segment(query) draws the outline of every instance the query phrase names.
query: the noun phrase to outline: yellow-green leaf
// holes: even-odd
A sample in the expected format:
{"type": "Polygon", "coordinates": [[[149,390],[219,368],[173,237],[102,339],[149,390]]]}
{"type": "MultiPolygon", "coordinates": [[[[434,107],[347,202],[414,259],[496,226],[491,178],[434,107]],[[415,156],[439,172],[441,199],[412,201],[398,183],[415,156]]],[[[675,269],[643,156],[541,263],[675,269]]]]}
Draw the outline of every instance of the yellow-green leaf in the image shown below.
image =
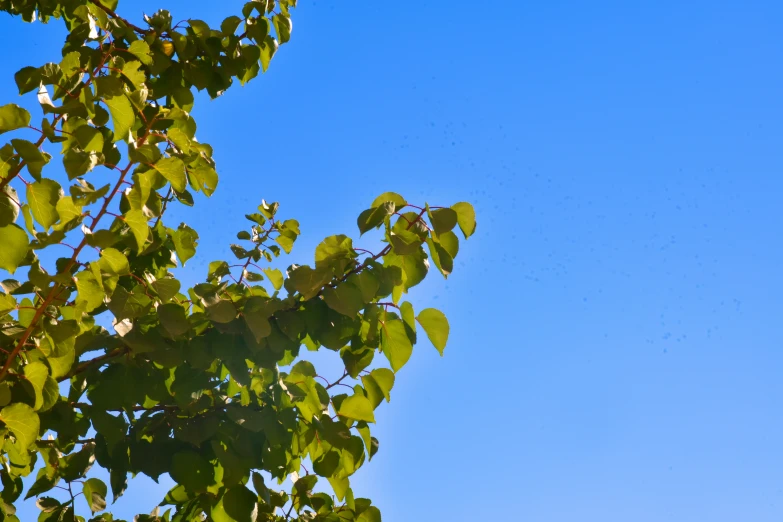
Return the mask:
{"type": "Polygon", "coordinates": [[[282,272],[278,269],[274,269],[268,268],[263,270],[264,274],[268,277],[270,281],[276,290],[278,290],[282,287],[283,283],[283,277],[282,272]]]}
{"type": "Polygon", "coordinates": [[[394,372],[396,372],[406,364],[412,354],[413,346],[406,332],[405,325],[401,320],[396,319],[392,319],[382,323],[381,342],[383,352],[389,361],[394,372]]]}
{"type": "Polygon", "coordinates": [[[472,205],[466,202],[460,202],[451,207],[457,214],[457,220],[459,227],[466,239],[474,233],[476,228],[476,220],[475,211],[472,205]]]}
{"type": "Polygon", "coordinates": [[[29,112],[15,104],[8,104],[0,107],[0,134],[17,129],[27,127],[30,123],[31,116],[30,116],[29,112]]]}
{"type": "Polygon", "coordinates": [[[40,421],[37,413],[31,407],[26,404],[20,403],[15,403],[0,409],[0,419],[14,435],[22,447],[26,448],[32,445],[38,439],[40,427],[40,421]]]}
{"type": "Polygon", "coordinates": [[[0,228],[0,267],[12,275],[27,255],[29,244],[28,234],[16,224],[10,224],[0,228]]]}
{"type": "Polygon", "coordinates": [[[130,130],[135,122],[135,114],[130,100],[124,95],[109,97],[103,99],[108,108],[111,115],[114,129],[114,142],[121,141],[128,141],[130,130]]]}
{"type": "Polygon", "coordinates": [[[149,232],[149,227],[147,220],[142,211],[138,209],[134,209],[127,212],[124,216],[125,223],[130,227],[131,231],[135,238],[139,252],[143,251],[149,232]]]}
{"type": "Polygon", "coordinates": [[[372,402],[363,395],[354,394],[343,401],[340,405],[338,414],[343,417],[347,417],[354,420],[374,423],[375,421],[372,402]]]}
{"type": "Polygon", "coordinates": [[[44,178],[40,180],[28,185],[26,192],[28,204],[36,221],[47,229],[58,221],[57,204],[63,193],[61,186],[54,180],[44,178]]]}
{"type": "Polygon", "coordinates": [[[172,187],[178,192],[183,192],[187,186],[186,181],[185,166],[182,160],[176,157],[169,157],[162,159],[155,164],[154,167],[160,174],[170,182],[172,187]]]}
{"type": "Polygon", "coordinates": [[[446,317],[443,313],[436,309],[432,308],[428,308],[421,311],[417,317],[418,321],[422,326],[433,345],[439,352],[442,356],[448,339],[450,327],[446,317]]]}

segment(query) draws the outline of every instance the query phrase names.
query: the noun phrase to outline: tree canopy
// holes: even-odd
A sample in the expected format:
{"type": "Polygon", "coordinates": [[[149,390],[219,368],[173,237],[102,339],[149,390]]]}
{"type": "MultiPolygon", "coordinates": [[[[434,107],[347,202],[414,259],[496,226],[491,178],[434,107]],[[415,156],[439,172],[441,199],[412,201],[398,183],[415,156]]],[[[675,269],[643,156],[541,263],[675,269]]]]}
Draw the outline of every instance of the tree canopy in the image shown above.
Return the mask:
{"type": "Polygon", "coordinates": [[[231,249],[236,259],[210,262],[204,282],[184,290],[175,271],[196,255],[199,233],[186,224],[172,225],[163,218],[172,205],[193,206],[218,188],[218,175],[211,145],[197,140],[194,89],[218,98],[235,83],[246,84],[268,69],[276,51],[291,38],[293,0],[250,1],[215,28],[195,18],[176,23],[164,9],[135,24],[117,14],[117,0],[0,0],[0,9],[27,22],[60,20],[68,30],[59,60],[23,68],[14,74],[20,95],[37,96],[43,115],[39,124],[25,107],[12,103],[0,107],[0,131],[13,137],[0,148],[0,269],[6,273],[0,294],[0,479],[0,520],[17,521],[14,504],[36,498],[41,521],[113,521],[109,505],[124,493],[132,477],[142,473],[154,479],[168,473],[176,483],[152,513],[138,515],[134,520],[239,522],[288,520],[380,522],[380,509],[353,492],[349,478],[378,452],[379,442],[372,434],[376,407],[390,400],[396,373],[409,361],[416,341],[425,337],[442,355],[450,333],[447,318],[435,308],[415,310],[407,295],[433,268],[445,277],[452,272],[460,240],[473,234],[476,224],[473,206],[464,202],[449,206],[417,205],[390,191],[358,207],[358,233],[380,238],[375,251],[357,248],[346,234],[323,239],[309,264],[291,264],[284,272],[269,263],[291,252],[300,233],[299,223],[265,200],[250,214],[231,249]],[[307,351],[330,350],[345,368],[342,375],[324,378],[306,358],[307,351]],[[94,465],[108,473],[108,484],[94,476],[94,465]]]}

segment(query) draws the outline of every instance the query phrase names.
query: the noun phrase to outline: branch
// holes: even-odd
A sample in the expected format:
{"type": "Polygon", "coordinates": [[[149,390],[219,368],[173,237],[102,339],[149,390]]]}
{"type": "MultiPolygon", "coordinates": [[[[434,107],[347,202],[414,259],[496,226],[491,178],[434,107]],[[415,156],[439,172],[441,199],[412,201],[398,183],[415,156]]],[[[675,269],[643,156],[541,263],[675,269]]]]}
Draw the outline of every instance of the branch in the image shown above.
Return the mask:
{"type": "Polygon", "coordinates": [[[346,371],[343,376],[333,383],[329,384],[325,389],[327,390],[340,384],[342,380],[344,380],[347,376],[348,378],[348,374],[346,371]]]}
{"type": "Polygon", "coordinates": [[[142,34],[148,34],[154,31],[150,30],[146,30],[139,27],[133,24],[127,20],[121,17],[115,12],[111,9],[105,6],[98,0],[88,0],[93,4],[97,6],[102,10],[108,15],[114,19],[122,21],[124,24],[133,29],[133,30],[142,34]]]}
{"type": "MultiPolygon", "coordinates": [[[[84,444],[95,443],[96,439],[92,438],[88,439],[79,439],[75,441],[72,441],[76,444],[84,444]]],[[[54,439],[52,440],[38,440],[37,439],[36,444],[40,445],[43,444],[54,444],[58,443],[58,439],[54,439]]]]}
{"type": "MultiPolygon", "coordinates": [[[[149,411],[153,412],[164,411],[169,411],[180,410],[179,406],[175,405],[158,405],[147,408],[140,406],[134,406],[131,411],[149,411]]],[[[91,404],[87,403],[77,403],[71,403],[69,404],[75,408],[82,409],[89,409],[95,407],[91,404]]],[[[108,409],[103,411],[115,412],[119,412],[121,413],[125,411],[124,409],[108,409]]]]}
{"type": "MultiPolygon", "coordinates": [[[[61,292],[63,287],[62,283],[56,283],[51,289],[38,308],[26,330],[23,333],[16,346],[9,355],[3,366],[0,370],[0,382],[4,379],[14,361],[29,339],[32,333],[37,326],[46,309],[56,298],[61,292]]],[[[109,205],[118,192],[131,168],[136,163],[130,160],[127,165],[121,172],[121,174],[110,195],[106,197],[102,206],[89,228],[92,233],[95,230],[100,219],[107,214],[109,205]]],[[[75,250],[72,256],[62,271],[62,273],[69,273],[72,268],[78,263],[77,259],[81,251],[87,244],[87,234],[80,243],[75,250]]],[[[143,145],[147,138],[155,119],[154,119],[146,129],[144,135],[137,139],[137,145],[143,145]]]]}
{"type": "Polygon", "coordinates": [[[101,364],[106,361],[129,353],[129,348],[125,347],[121,348],[118,348],[99,357],[86,361],[79,365],[70,372],[64,376],[59,378],[57,382],[62,382],[67,380],[76,375],[85,371],[96,364],[101,364]]]}

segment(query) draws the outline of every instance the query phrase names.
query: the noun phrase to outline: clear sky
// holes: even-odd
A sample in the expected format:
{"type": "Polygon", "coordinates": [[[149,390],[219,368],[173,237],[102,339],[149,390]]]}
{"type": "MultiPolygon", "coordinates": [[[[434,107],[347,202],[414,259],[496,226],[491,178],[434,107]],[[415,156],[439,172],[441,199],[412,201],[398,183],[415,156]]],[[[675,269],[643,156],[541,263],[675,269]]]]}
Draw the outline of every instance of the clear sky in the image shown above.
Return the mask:
{"type": "MultiPolygon", "coordinates": [[[[353,479],[356,495],[373,497],[386,522],[505,520],[538,522],[607,521],[777,521],[783,517],[783,310],[782,173],[783,99],[783,5],[773,0],[660,2],[506,1],[335,2],[299,0],[291,43],[281,50],[266,76],[196,108],[200,139],[214,145],[222,183],[213,198],[178,216],[201,232],[200,256],[180,272],[190,283],[205,276],[208,261],[229,256],[228,243],[261,198],[280,201],[282,214],[301,221],[303,236],[291,260],[311,261],[313,247],[326,235],[357,232],[354,219],[379,193],[390,190],[436,205],[466,200],[477,206],[478,234],[463,246],[454,274],[446,283],[436,274],[413,295],[417,307],[438,306],[451,318],[452,337],[443,360],[424,342],[398,377],[391,402],[377,414],[381,453],[353,479]]],[[[57,60],[62,31],[3,18],[0,42],[7,51],[0,90],[4,103],[17,100],[12,74],[23,66],[57,60]]],[[[190,17],[216,21],[239,10],[241,2],[167,1],[175,19],[190,17]]],[[[125,516],[158,502],[168,487],[144,481],[118,503],[117,513],[125,516]]],[[[123,1],[119,9],[131,20],[162,5],[159,0],[123,1]]],[[[21,520],[33,520],[34,506],[21,520]]]]}

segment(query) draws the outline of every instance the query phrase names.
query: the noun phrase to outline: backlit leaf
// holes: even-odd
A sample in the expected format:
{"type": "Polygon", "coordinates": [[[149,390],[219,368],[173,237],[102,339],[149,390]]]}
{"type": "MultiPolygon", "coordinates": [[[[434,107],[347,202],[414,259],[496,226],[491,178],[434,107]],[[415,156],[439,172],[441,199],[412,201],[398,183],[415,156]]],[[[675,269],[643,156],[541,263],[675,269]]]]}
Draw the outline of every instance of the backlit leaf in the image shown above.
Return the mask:
{"type": "Polygon", "coordinates": [[[63,194],[62,188],[56,181],[44,178],[27,186],[26,195],[33,216],[37,222],[47,229],[58,221],[58,214],[56,208],[57,202],[63,194]]]}
{"type": "Polygon", "coordinates": [[[135,114],[130,100],[124,94],[105,98],[104,101],[111,115],[112,119],[114,134],[114,142],[128,140],[130,130],[135,122],[135,114]]]}
{"type": "Polygon", "coordinates": [[[31,116],[30,116],[29,112],[15,104],[8,104],[0,107],[0,134],[21,128],[27,127],[30,123],[31,116]]]}
{"type": "Polygon", "coordinates": [[[185,166],[181,159],[174,157],[168,157],[160,160],[154,165],[155,169],[165,178],[170,182],[175,191],[181,192],[186,189],[186,181],[185,166]]]}
{"type": "Polygon", "coordinates": [[[394,372],[396,372],[406,364],[412,353],[413,347],[409,338],[406,332],[404,323],[397,319],[391,319],[382,324],[381,343],[383,352],[389,361],[394,372]]]}
{"type": "Polygon", "coordinates": [[[90,478],[83,483],[83,494],[93,514],[94,513],[104,510],[106,507],[106,497],[108,493],[108,488],[104,482],[96,478],[90,478]]]}
{"type": "Polygon", "coordinates": [[[0,260],[0,267],[13,275],[17,268],[27,255],[29,243],[28,236],[23,229],[15,224],[11,224],[0,228],[0,260]]]}
{"type": "Polygon", "coordinates": [[[129,227],[136,241],[138,251],[142,251],[143,249],[149,234],[149,226],[146,218],[141,210],[135,209],[127,212],[124,216],[124,221],[129,227]]]}
{"type": "Polygon", "coordinates": [[[475,211],[472,205],[466,202],[460,202],[451,207],[457,214],[459,227],[466,239],[474,233],[476,228],[476,220],[475,211]]]}
{"type": "Polygon", "coordinates": [[[438,310],[433,308],[428,308],[421,311],[417,317],[418,321],[422,326],[431,342],[442,356],[447,342],[450,328],[447,320],[444,314],[438,310]]]}
{"type": "Polygon", "coordinates": [[[40,422],[38,415],[30,406],[22,403],[15,403],[0,409],[0,419],[11,432],[12,432],[23,448],[27,448],[35,442],[39,436],[40,422]]]}

